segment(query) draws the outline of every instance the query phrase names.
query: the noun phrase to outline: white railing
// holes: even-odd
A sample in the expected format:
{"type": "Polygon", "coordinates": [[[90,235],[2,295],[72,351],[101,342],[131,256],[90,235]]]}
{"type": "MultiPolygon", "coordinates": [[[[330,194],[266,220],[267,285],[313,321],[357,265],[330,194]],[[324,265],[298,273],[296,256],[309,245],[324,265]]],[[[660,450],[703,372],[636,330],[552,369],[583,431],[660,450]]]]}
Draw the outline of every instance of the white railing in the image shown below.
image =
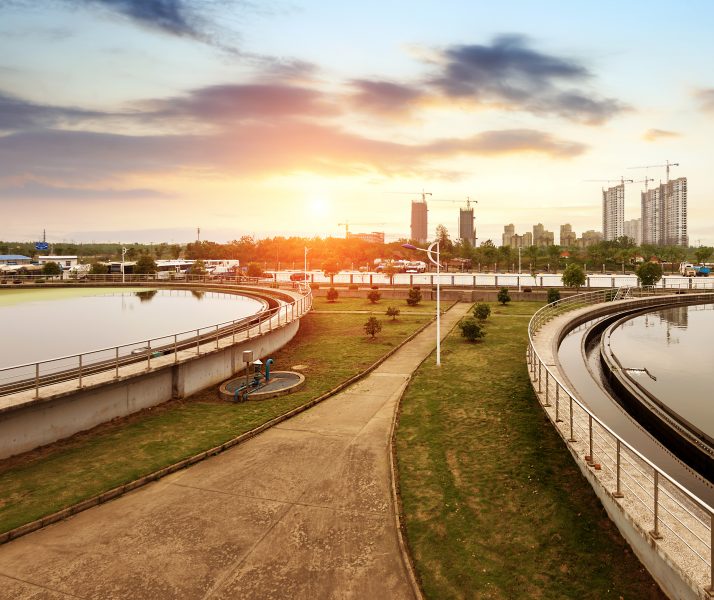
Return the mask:
{"type": "MultiPolygon", "coordinates": [[[[553,368],[546,363],[538,350],[536,342],[539,330],[549,321],[566,312],[596,304],[613,301],[618,295],[618,290],[611,289],[581,294],[550,304],[536,312],[529,323],[527,361],[531,381],[547,414],[566,442],[576,454],[584,454],[586,463],[599,482],[622,507],[676,564],[707,591],[714,590],[714,562],[711,557],[714,544],[714,509],[654,464],[618,435],[592,412],[563,383],[553,368]]],[[[653,294],[649,289],[630,288],[629,298],[653,294]]],[[[692,301],[692,296],[677,296],[669,299],[673,305],[692,301]]],[[[625,299],[621,306],[632,305],[625,299]]]]}
{"type": "MultiPolygon", "coordinates": [[[[113,372],[114,379],[119,379],[122,369],[132,373],[150,370],[163,357],[173,357],[173,362],[177,362],[188,353],[199,355],[243,339],[250,339],[283,326],[299,318],[311,309],[313,297],[309,285],[297,285],[301,297],[289,302],[281,302],[278,306],[253,315],[200,328],[173,333],[168,335],[51,359],[8,367],[0,369],[0,397],[34,389],[34,398],[40,398],[40,388],[64,382],[73,382],[77,389],[82,388],[88,376],[100,373],[113,372]]],[[[227,285],[239,292],[248,288],[227,285]]]]}

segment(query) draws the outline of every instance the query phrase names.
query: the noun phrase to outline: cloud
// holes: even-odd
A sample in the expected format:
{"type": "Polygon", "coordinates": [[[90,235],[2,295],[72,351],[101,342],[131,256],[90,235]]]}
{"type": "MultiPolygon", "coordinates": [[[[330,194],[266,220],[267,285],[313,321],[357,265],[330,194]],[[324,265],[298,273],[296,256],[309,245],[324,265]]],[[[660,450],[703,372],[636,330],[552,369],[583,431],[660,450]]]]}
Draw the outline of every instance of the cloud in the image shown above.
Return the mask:
{"type": "Polygon", "coordinates": [[[714,88],[707,88],[698,90],[694,94],[699,103],[700,109],[709,112],[714,112],[714,88]]]}
{"type": "Polygon", "coordinates": [[[100,5],[123,15],[138,24],[165,32],[177,36],[184,36],[196,38],[202,38],[204,34],[202,30],[204,24],[201,18],[181,0],[79,0],[81,4],[100,5]]]}
{"type": "Polygon", "coordinates": [[[127,189],[105,188],[61,187],[40,183],[33,181],[29,181],[20,185],[0,187],[0,199],[36,199],[81,200],[86,199],[90,200],[99,199],[158,199],[170,197],[167,193],[152,189],[127,189]]]}
{"type": "Polygon", "coordinates": [[[61,107],[37,104],[0,91],[0,131],[14,131],[35,129],[47,127],[54,127],[107,116],[107,113],[92,111],[70,107],[61,107]]]}
{"type": "Polygon", "coordinates": [[[668,138],[679,137],[682,135],[678,132],[663,130],[654,128],[646,131],[642,136],[645,141],[652,142],[656,141],[663,138],[668,138]]]}
{"type": "Polygon", "coordinates": [[[336,114],[338,110],[328,97],[317,91],[304,87],[276,84],[243,84],[239,85],[219,85],[206,87],[194,90],[185,95],[161,100],[152,100],[137,104],[144,111],[143,118],[148,119],[171,117],[188,117],[206,122],[216,122],[247,119],[270,119],[309,116],[324,117],[336,114]]]}
{"type": "Polygon", "coordinates": [[[583,83],[593,77],[587,68],[577,62],[539,52],[528,47],[524,36],[506,35],[496,37],[491,45],[460,45],[445,49],[432,61],[440,71],[429,79],[428,83],[447,98],[471,101],[480,104],[541,114],[554,114],[565,118],[590,124],[602,123],[627,108],[615,99],[600,98],[590,93],[569,86],[583,83]]]}
{"type": "Polygon", "coordinates": [[[361,111],[383,115],[389,115],[402,114],[421,99],[424,94],[418,88],[381,80],[373,80],[359,79],[351,81],[351,87],[353,91],[350,96],[350,104],[355,108],[361,111]]]}
{"type": "Polygon", "coordinates": [[[434,142],[424,147],[438,155],[443,154],[447,155],[459,153],[482,155],[502,155],[526,153],[538,153],[547,155],[554,158],[569,158],[582,154],[587,148],[584,144],[560,139],[542,131],[527,129],[486,131],[465,139],[451,139],[434,142]]]}

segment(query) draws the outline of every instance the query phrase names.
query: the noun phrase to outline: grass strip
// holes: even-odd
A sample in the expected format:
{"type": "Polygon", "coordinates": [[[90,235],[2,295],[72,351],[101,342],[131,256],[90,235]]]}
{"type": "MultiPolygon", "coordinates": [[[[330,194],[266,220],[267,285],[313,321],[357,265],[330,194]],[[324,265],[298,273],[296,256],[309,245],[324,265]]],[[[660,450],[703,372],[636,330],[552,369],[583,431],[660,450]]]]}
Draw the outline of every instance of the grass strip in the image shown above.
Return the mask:
{"type": "Polygon", "coordinates": [[[442,365],[439,369],[428,359],[417,371],[403,399],[396,439],[400,490],[408,541],[426,598],[484,598],[495,599],[528,598],[665,598],[619,533],[544,414],[530,386],[525,361],[528,316],[541,304],[522,302],[503,307],[492,304],[492,318],[486,323],[486,337],[480,343],[467,343],[456,328],[442,346],[442,365]]]}
{"type": "MultiPolygon", "coordinates": [[[[428,315],[401,316],[396,322],[383,318],[383,329],[374,341],[367,338],[362,328],[367,316],[350,314],[309,314],[302,319],[299,332],[291,342],[273,356],[276,370],[288,370],[295,365],[305,365],[306,386],[293,394],[262,401],[234,404],[219,400],[215,388],[209,388],[184,400],[173,401],[76,435],[71,438],[28,453],[0,461],[0,532],[4,532],[70,506],[219,445],[323,394],[362,371],[431,319],[428,315]]],[[[316,298],[315,308],[320,309],[325,300],[316,298]]]]}
{"type": "MultiPolygon", "coordinates": [[[[378,315],[380,314],[384,315],[388,307],[393,306],[399,309],[401,314],[405,315],[412,313],[431,313],[435,314],[436,306],[436,302],[431,300],[423,300],[418,304],[414,306],[409,306],[404,298],[382,298],[376,303],[371,303],[367,298],[350,298],[341,296],[333,303],[325,302],[319,306],[319,310],[342,311],[369,311],[378,315]]],[[[442,311],[447,309],[451,302],[442,301],[442,311]]]]}

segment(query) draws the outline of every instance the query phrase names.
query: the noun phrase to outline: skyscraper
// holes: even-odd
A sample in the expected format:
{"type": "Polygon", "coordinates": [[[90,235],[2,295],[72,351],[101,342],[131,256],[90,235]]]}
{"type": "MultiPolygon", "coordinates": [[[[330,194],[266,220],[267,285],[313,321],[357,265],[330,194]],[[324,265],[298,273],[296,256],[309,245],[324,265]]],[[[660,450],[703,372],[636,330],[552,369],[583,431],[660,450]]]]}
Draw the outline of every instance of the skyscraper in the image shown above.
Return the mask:
{"type": "Polygon", "coordinates": [[[642,241],[641,228],[641,219],[632,219],[624,222],[624,234],[625,236],[634,240],[635,245],[641,245],[642,241]]]}
{"type": "Polygon", "coordinates": [[[687,215],[687,179],[683,177],[668,182],[641,194],[641,211],[642,243],[654,245],[665,245],[688,246],[687,215]]]}
{"type": "Polygon", "coordinates": [[[411,202],[411,239],[423,245],[427,240],[428,236],[428,225],[427,216],[428,210],[426,200],[417,201],[419,200],[411,202]]]}
{"type": "Polygon", "coordinates": [[[460,208],[459,219],[459,238],[463,241],[467,241],[471,246],[475,245],[474,208],[460,208]]]}
{"type": "Polygon", "coordinates": [[[564,248],[575,246],[577,237],[576,233],[572,231],[572,226],[569,224],[565,224],[560,226],[560,245],[564,248]]]}
{"type": "Polygon", "coordinates": [[[603,191],[603,209],[602,213],[603,233],[603,237],[605,241],[613,241],[624,235],[624,195],[625,191],[624,184],[620,184],[603,191]]]}

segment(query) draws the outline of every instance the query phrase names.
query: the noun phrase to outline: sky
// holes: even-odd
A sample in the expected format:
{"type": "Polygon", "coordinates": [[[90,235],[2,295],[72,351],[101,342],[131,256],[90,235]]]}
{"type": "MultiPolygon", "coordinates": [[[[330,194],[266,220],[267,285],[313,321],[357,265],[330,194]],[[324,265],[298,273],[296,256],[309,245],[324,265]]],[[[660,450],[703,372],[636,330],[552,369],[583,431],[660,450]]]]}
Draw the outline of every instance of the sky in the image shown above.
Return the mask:
{"type": "Polygon", "coordinates": [[[344,236],[346,222],[351,232],[384,231],[388,241],[409,236],[410,201],[429,191],[429,231],[442,223],[456,238],[458,210],[469,198],[474,204],[478,244],[490,238],[499,246],[504,224],[513,223],[520,234],[540,222],[559,237],[559,225],[570,222],[577,233],[601,227],[601,188],[622,177],[636,181],[626,187],[625,219],[638,218],[644,180],[665,181],[664,167],[631,168],[673,162],[671,177],[687,176],[690,244],[714,245],[714,184],[709,147],[714,136],[713,3],[707,1],[669,2],[463,1],[362,1],[358,3],[251,0],[0,0],[0,240],[37,241],[46,228],[48,241],[186,242],[200,239],[224,242],[244,236],[344,236]]]}

